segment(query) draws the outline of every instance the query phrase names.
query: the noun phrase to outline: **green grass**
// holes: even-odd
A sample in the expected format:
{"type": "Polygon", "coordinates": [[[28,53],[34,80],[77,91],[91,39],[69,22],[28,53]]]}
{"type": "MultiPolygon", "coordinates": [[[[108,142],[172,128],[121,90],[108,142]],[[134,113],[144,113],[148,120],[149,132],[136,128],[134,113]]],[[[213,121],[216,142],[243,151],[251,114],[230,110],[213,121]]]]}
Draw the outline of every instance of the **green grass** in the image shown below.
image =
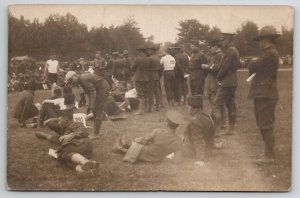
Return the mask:
{"type": "MultiPolygon", "coordinates": [[[[276,113],[276,163],[271,166],[257,166],[252,163],[253,157],[261,152],[264,146],[258,129],[255,123],[253,108],[253,102],[247,98],[249,86],[245,82],[248,72],[239,72],[239,86],[236,94],[237,112],[237,134],[233,136],[220,138],[224,143],[224,148],[217,151],[215,155],[207,161],[205,167],[198,167],[193,164],[194,160],[188,159],[182,163],[176,164],[168,160],[158,163],[139,163],[131,165],[122,162],[122,156],[113,154],[110,151],[117,137],[126,132],[132,138],[147,134],[153,129],[159,127],[165,127],[165,112],[167,107],[160,112],[155,112],[141,116],[128,115],[128,119],[124,121],[113,122],[104,122],[102,129],[103,136],[98,140],[94,141],[94,152],[93,159],[100,162],[100,167],[93,177],[80,176],[73,170],[69,169],[48,156],[48,149],[53,147],[50,143],[37,139],[34,134],[38,130],[49,131],[45,129],[18,128],[17,121],[11,118],[14,105],[19,97],[17,93],[8,95],[8,126],[7,181],[9,189],[20,190],[78,190],[82,191],[143,190],[200,190],[204,191],[215,190],[220,191],[224,190],[229,191],[266,191],[270,190],[283,191],[288,190],[291,185],[291,154],[292,90],[292,72],[279,72],[278,79],[278,84],[280,95],[276,113]]],[[[37,91],[35,101],[39,102],[48,97],[48,91],[37,91]]],[[[187,106],[175,107],[184,114],[188,122],[187,106]]],[[[178,130],[178,134],[182,136],[185,126],[181,126],[178,130]]],[[[208,102],[205,100],[205,110],[209,111],[208,102]]],[[[203,150],[203,145],[199,145],[199,151],[203,150]]],[[[201,151],[198,160],[202,160],[201,151]]]]}

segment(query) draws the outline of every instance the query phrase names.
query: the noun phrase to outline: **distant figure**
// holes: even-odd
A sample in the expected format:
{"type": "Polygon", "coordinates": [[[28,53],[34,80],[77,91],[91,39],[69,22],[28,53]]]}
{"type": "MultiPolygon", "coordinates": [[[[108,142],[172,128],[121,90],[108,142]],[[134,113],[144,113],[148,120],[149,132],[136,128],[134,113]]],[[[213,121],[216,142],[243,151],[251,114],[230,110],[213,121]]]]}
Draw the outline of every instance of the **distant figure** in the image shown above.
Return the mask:
{"type": "Polygon", "coordinates": [[[63,70],[59,68],[59,63],[57,59],[56,61],[56,57],[53,53],[50,57],[50,59],[46,61],[44,72],[44,76],[51,84],[52,86],[55,82],[56,85],[58,78],[58,71],[63,71],[63,70]]]}
{"type": "Polygon", "coordinates": [[[255,162],[259,164],[274,163],[274,148],[275,140],[274,142],[275,108],[278,100],[277,79],[277,73],[279,66],[279,54],[274,44],[276,38],[280,37],[280,34],[270,32],[268,33],[262,33],[253,39],[259,42],[259,45],[263,52],[260,57],[250,62],[248,68],[251,75],[255,74],[250,86],[249,95],[250,98],[253,98],[254,102],[254,107],[256,122],[260,130],[262,136],[265,143],[265,148],[264,153],[261,154],[255,162]]]}
{"type": "Polygon", "coordinates": [[[94,63],[93,67],[94,65],[94,74],[99,75],[97,76],[105,77],[105,71],[106,61],[101,55],[101,51],[96,51],[95,56],[94,63]]]}

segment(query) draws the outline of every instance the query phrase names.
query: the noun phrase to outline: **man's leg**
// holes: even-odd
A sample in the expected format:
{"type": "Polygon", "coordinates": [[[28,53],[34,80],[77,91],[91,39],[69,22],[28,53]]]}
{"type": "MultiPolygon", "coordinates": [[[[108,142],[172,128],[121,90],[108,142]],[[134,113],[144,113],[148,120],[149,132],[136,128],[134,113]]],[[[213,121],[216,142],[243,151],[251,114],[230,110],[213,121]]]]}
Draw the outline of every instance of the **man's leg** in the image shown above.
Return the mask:
{"type": "MultiPolygon", "coordinates": [[[[226,104],[226,106],[228,111],[228,115],[229,125],[228,134],[233,134],[234,132],[234,128],[236,117],[236,112],[235,95],[236,87],[229,87],[227,91],[226,104]]],[[[221,111],[221,116],[223,114],[224,116],[224,109],[223,112],[221,111]]],[[[221,121],[222,121],[223,117],[222,116],[221,121]]]]}
{"type": "Polygon", "coordinates": [[[214,120],[216,128],[215,134],[218,136],[219,134],[220,136],[220,131],[222,116],[222,108],[224,108],[225,102],[227,98],[227,93],[226,88],[222,87],[219,87],[217,90],[217,92],[213,102],[212,111],[212,116],[214,120]]]}
{"type": "Polygon", "coordinates": [[[171,96],[171,83],[170,76],[169,72],[164,72],[164,83],[167,99],[167,100],[170,105],[172,97],[171,96]]]}

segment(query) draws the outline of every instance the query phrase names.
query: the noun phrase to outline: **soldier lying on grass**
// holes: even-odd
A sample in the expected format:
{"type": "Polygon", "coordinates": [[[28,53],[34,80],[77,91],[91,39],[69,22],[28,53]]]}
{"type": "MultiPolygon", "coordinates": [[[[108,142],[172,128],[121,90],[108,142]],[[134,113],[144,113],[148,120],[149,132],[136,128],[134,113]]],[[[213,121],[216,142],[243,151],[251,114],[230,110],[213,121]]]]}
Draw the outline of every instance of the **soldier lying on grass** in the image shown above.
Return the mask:
{"type": "Polygon", "coordinates": [[[39,138],[48,140],[52,143],[58,145],[57,151],[56,152],[58,160],[64,164],[73,168],[78,172],[82,173],[83,172],[93,171],[99,167],[98,161],[89,160],[92,154],[93,148],[90,140],[88,137],[88,133],[84,127],[82,123],[78,123],[73,121],[72,116],[73,115],[72,111],[74,108],[74,102],[75,98],[73,94],[73,100],[65,100],[66,108],[66,112],[63,116],[56,118],[51,118],[45,121],[43,125],[47,126],[56,133],[56,135],[52,135],[42,132],[36,132],[36,136],[39,138]]]}
{"type": "Polygon", "coordinates": [[[118,139],[117,144],[113,147],[112,151],[115,152],[125,154],[123,161],[133,163],[137,161],[154,162],[162,161],[166,156],[172,153],[175,153],[174,161],[181,161],[182,157],[183,144],[182,141],[178,135],[176,135],[176,130],[180,124],[183,124],[184,120],[183,116],[178,112],[174,110],[169,110],[167,113],[167,128],[165,129],[161,128],[155,129],[149,134],[143,137],[137,138],[130,143],[125,140],[124,136],[118,139]]]}

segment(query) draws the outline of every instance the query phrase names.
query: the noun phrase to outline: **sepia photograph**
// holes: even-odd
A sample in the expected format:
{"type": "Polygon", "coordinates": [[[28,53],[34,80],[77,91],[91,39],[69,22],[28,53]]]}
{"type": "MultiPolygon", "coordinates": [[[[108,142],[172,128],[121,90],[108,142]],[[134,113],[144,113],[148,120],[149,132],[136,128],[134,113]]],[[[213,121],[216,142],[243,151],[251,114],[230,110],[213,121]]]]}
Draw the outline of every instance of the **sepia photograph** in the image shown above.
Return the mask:
{"type": "Polygon", "coordinates": [[[293,67],[294,10],[292,6],[280,5],[181,5],[46,4],[17,4],[8,6],[7,146],[6,189],[10,191],[191,191],[286,192],[291,191],[293,67]]]}

